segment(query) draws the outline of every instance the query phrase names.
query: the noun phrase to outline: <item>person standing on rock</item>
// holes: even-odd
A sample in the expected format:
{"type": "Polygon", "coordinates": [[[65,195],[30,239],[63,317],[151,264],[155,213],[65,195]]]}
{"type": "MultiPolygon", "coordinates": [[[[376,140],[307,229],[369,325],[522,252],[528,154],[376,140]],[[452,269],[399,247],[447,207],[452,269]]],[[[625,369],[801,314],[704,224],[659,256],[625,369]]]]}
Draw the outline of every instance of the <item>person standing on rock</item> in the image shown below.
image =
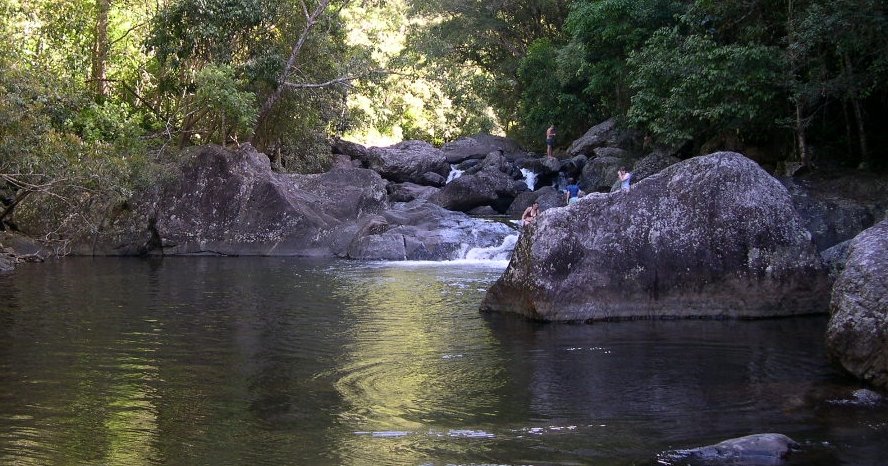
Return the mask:
{"type": "Polygon", "coordinates": [[[618,172],[618,176],[621,183],[621,192],[628,192],[630,189],[630,182],[632,174],[633,173],[625,171],[625,167],[621,167],[618,172]]]}
{"type": "Polygon", "coordinates": [[[547,157],[554,157],[553,155],[555,140],[556,130],[555,125],[551,125],[546,132],[547,157]]]}
{"type": "Polygon", "coordinates": [[[527,225],[534,222],[539,212],[539,202],[535,201],[530,207],[526,208],[522,215],[521,219],[522,221],[522,225],[527,225]]]}
{"type": "Polygon", "coordinates": [[[574,178],[569,178],[569,184],[565,187],[564,191],[565,195],[565,203],[569,205],[577,201],[581,192],[579,186],[575,182],[574,178]]]}

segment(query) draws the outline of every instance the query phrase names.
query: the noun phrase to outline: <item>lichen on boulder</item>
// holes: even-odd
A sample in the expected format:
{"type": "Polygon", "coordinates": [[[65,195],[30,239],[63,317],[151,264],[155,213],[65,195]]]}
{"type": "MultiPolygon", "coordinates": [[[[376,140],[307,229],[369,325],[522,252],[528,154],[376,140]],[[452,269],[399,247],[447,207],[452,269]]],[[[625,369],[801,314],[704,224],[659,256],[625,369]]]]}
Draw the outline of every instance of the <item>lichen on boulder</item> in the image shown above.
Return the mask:
{"type": "Polygon", "coordinates": [[[827,275],[808,232],[804,229],[785,188],[752,161],[737,153],[721,152],[678,163],[632,187],[630,193],[590,194],[571,206],[544,211],[532,227],[525,228],[507,270],[486,294],[480,308],[489,311],[514,312],[537,320],[570,321],[673,317],[722,317],[749,318],[824,313],[828,289],[827,275]]]}

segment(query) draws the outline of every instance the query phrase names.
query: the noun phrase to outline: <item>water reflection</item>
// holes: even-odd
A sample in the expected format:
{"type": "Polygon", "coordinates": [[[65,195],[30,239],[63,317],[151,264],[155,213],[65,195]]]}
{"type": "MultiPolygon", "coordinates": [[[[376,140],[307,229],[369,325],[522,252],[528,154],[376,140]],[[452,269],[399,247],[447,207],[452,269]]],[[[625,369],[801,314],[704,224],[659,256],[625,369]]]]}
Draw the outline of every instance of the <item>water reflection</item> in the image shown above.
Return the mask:
{"type": "Polygon", "coordinates": [[[466,264],[376,264],[283,258],[167,258],[162,260],[82,259],[23,267],[0,282],[0,464],[435,464],[456,463],[541,464],[652,464],[659,452],[697,446],[749,433],[779,431],[805,444],[805,454],[788,464],[875,464],[888,453],[881,440],[888,429],[888,407],[831,402],[858,387],[827,364],[822,341],[825,319],[805,318],[750,322],[720,321],[629,322],[588,325],[549,325],[476,312],[482,294],[503,269],[466,264]]]}
{"type": "MultiPolygon", "coordinates": [[[[460,273],[434,266],[410,266],[392,264],[376,266],[371,277],[361,268],[340,270],[338,274],[342,279],[338,300],[347,304],[345,317],[351,324],[341,361],[333,372],[334,384],[346,404],[339,416],[341,422],[358,434],[342,436],[340,449],[349,461],[366,461],[370,464],[389,462],[395,448],[403,464],[416,464],[428,459],[436,439],[466,438],[472,437],[464,427],[491,424],[499,410],[499,388],[503,386],[501,362],[489,330],[477,324],[478,316],[472,313],[468,320],[464,310],[475,305],[479,287],[484,287],[486,280],[468,280],[460,273]],[[396,441],[380,442],[381,437],[396,441]]],[[[460,447],[460,443],[447,442],[451,449],[460,447]]]]}

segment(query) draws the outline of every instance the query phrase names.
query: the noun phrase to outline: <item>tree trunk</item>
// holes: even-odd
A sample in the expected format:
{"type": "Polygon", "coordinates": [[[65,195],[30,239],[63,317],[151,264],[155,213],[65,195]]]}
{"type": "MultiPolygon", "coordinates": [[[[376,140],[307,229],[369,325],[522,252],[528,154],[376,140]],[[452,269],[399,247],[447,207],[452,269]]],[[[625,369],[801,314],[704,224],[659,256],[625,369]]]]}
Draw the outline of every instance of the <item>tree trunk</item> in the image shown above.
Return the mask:
{"type": "Polygon", "coordinates": [[[93,48],[92,53],[92,62],[91,79],[94,95],[97,100],[103,99],[108,95],[109,89],[108,83],[106,80],[106,71],[109,52],[108,31],[108,27],[109,13],[111,5],[111,0],[96,0],[96,19],[93,48]]]}
{"type": "Polygon", "coordinates": [[[0,214],[0,230],[3,230],[2,225],[6,218],[11,215],[17,205],[29,195],[34,191],[32,191],[23,189],[18,192],[16,196],[12,201],[0,214]]]}
{"type": "Polygon", "coordinates": [[[848,90],[849,98],[857,127],[861,159],[860,168],[865,169],[869,167],[870,163],[870,157],[866,135],[865,122],[860,100],[855,88],[854,71],[849,55],[846,53],[842,54],[843,66],[848,82],[851,83],[852,88],[848,90]]]}
{"type": "Polygon", "coordinates": [[[799,153],[799,161],[803,167],[808,167],[810,164],[809,150],[807,145],[805,123],[803,117],[803,103],[800,98],[797,98],[795,103],[796,115],[796,123],[795,121],[797,141],[799,153]]]}
{"type": "Polygon", "coordinates": [[[306,23],[302,32],[292,49],[288,60],[284,66],[276,83],[275,90],[270,94],[261,107],[254,127],[253,138],[253,144],[257,146],[260,150],[262,145],[257,136],[265,124],[271,111],[282,96],[287,80],[295,69],[297,59],[299,54],[307,39],[309,34],[316,24],[321,15],[325,11],[331,0],[320,0],[314,11],[310,13],[305,8],[306,23]]]}

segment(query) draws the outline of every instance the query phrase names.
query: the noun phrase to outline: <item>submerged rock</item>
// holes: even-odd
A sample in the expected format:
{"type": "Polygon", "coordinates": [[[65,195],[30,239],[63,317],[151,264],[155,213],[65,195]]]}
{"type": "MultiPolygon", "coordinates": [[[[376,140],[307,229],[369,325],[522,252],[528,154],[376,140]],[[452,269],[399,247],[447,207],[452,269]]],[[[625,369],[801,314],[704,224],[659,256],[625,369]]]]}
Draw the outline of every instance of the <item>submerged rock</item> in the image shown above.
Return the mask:
{"type": "Polygon", "coordinates": [[[517,313],[533,319],[568,321],[671,317],[770,317],[824,312],[828,286],[825,270],[810,238],[794,209],[785,188],[750,160],[737,153],[718,153],[678,163],[634,186],[629,193],[591,194],[571,206],[544,211],[532,227],[525,228],[506,271],[487,293],[481,305],[482,310],[517,313]]]}
{"type": "Polygon", "coordinates": [[[827,330],[827,345],[831,355],[850,373],[888,391],[888,219],[883,221],[866,230],[852,240],[849,249],[847,261],[833,288],[831,307],[832,315],[827,330]]]}
{"type": "Polygon", "coordinates": [[[799,449],[799,444],[783,434],[771,433],[752,435],[731,439],[712,445],[686,450],[682,450],[664,455],[668,462],[678,460],[688,460],[692,463],[732,465],[778,465],[795,450],[799,449]]]}

